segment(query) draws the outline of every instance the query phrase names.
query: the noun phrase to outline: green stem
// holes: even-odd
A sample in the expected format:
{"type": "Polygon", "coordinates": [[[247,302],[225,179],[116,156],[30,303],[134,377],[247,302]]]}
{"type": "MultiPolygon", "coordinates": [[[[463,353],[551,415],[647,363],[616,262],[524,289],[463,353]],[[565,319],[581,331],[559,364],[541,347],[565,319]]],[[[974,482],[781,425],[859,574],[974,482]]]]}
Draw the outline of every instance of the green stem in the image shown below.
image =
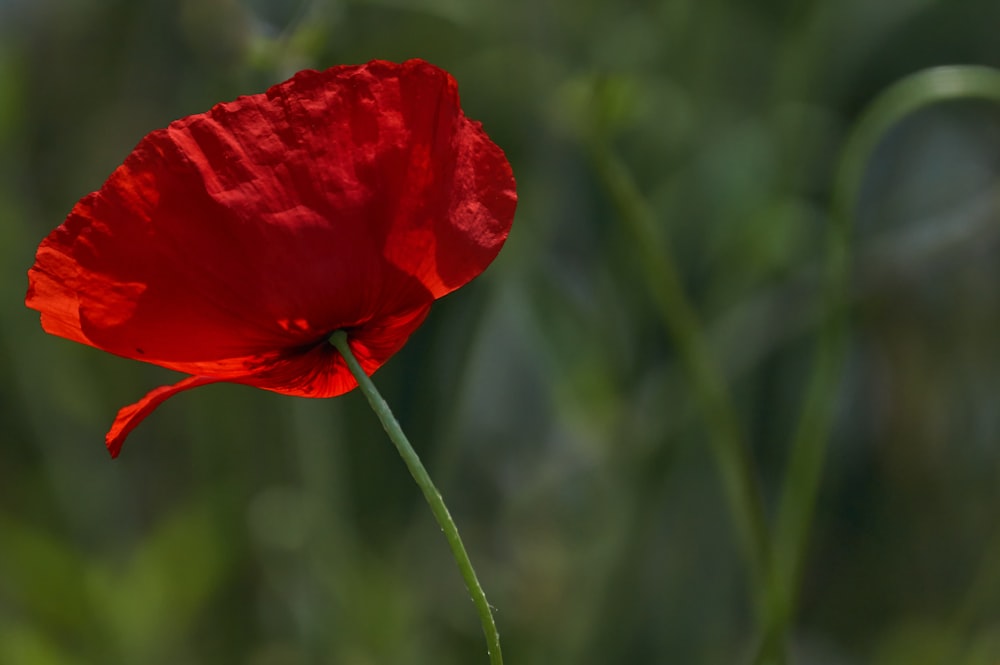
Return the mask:
{"type": "Polygon", "coordinates": [[[415,481],[419,486],[447,540],[467,588],[479,615],[486,641],[491,665],[502,665],[502,657],[498,633],[491,609],[460,536],[456,525],[443,499],[389,407],[360,365],[349,346],[346,332],[340,329],[330,336],[329,341],[341,354],[387,434],[397,449],[415,481]]]}
{"type": "Polygon", "coordinates": [[[868,159],[887,131],[906,115],[934,103],[964,98],[978,98],[1000,103],[1000,71],[980,66],[947,66],[920,71],[901,80],[882,93],[864,112],[851,133],[841,155],[832,196],[824,290],[827,319],[817,344],[815,365],[793,443],[775,525],[772,571],[777,588],[762,651],[757,663],[771,662],[786,638],[798,593],[809,529],[814,511],[832,419],[846,339],[845,304],[848,295],[851,223],[868,159]]]}
{"type": "Polygon", "coordinates": [[[657,222],[627,168],[599,137],[593,145],[594,164],[618,209],[621,220],[634,238],[636,251],[660,319],[677,348],[680,361],[691,384],[709,434],[709,444],[718,465],[730,512],[738,531],[747,562],[756,609],[762,620],[766,613],[770,584],[768,577],[770,554],[769,531],[755,467],[722,371],[714,359],[699,317],[686,294],[666,238],[657,232],[657,222]]]}

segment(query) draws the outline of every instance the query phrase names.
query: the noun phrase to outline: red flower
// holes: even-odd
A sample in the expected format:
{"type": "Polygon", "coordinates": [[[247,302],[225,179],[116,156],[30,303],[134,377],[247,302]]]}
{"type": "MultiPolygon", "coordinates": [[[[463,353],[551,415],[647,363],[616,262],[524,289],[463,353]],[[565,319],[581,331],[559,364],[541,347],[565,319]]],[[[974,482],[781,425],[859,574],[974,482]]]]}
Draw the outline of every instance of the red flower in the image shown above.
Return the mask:
{"type": "Polygon", "coordinates": [[[148,134],[99,190],[79,200],[65,221],[42,242],[30,272],[26,305],[39,311],[45,331],[113,353],[193,375],[174,385],[158,388],[137,403],[121,410],[105,440],[111,455],[116,457],[127,434],[160,403],[178,392],[212,382],[230,381],[297,396],[332,397],[349,391],[357,384],[327,337],[338,328],[348,330],[350,346],[369,375],[398,350],[426,316],[433,301],[472,280],[494,259],[508,235],[516,204],[514,179],[504,153],[461,111],[455,82],[446,71],[415,59],[399,65],[381,61],[301,73],[261,94],[242,97],[148,134]]]}

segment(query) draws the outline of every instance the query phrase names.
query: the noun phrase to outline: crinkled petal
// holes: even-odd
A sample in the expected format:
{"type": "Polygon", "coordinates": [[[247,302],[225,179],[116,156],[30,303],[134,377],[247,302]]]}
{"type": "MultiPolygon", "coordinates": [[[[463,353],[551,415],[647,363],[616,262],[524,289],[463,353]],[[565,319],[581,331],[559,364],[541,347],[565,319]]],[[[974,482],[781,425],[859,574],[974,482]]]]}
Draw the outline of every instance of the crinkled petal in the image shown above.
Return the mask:
{"type": "Polygon", "coordinates": [[[78,281],[78,267],[76,263],[51,247],[44,241],[37,253],[36,263],[29,274],[31,279],[26,300],[27,306],[41,311],[41,325],[45,331],[80,343],[91,344],[82,331],[79,313],[79,301],[73,287],[78,281]],[[48,269],[39,267],[48,265],[48,269]]]}
{"type": "Polygon", "coordinates": [[[364,370],[370,374],[396,352],[425,318],[433,301],[476,277],[493,260],[508,235],[516,204],[514,179],[503,152],[460,109],[456,84],[446,72],[416,59],[400,65],[384,62],[303,72],[259,95],[247,96],[175,122],[146,136],[100,190],[81,199],[61,226],[42,241],[30,272],[26,305],[39,311],[45,331],[126,357],[145,361],[194,375],[173,386],[160,388],[120,412],[106,440],[114,457],[130,431],[165,399],[183,390],[224,379],[293,395],[327,397],[350,390],[357,384],[327,339],[332,331],[344,328],[364,370]]]}
{"type": "MultiPolygon", "coordinates": [[[[334,329],[347,328],[358,345],[372,349],[369,365],[375,368],[402,346],[433,300],[474,278],[492,261],[508,234],[516,202],[512,172],[501,150],[460,110],[455,83],[447,73],[420,60],[397,64],[378,62],[301,73],[263,94],[243,97],[148,134],[99,191],[80,200],[64,223],[42,242],[31,272],[27,305],[41,311],[43,327],[49,332],[115,353],[189,373],[244,382],[294,394],[329,394],[333,386],[350,383],[346,375],[315,382],[316,368],[302,364],[334,329]],[[301,387],[305,384],[326,386],[311,393],[301,387]]],[[[328,362],[329,370],[345,374],[344,366],[328,362]]]]}
{"type": "Polygon", "coordinates": [[[106,446],[112,458],[117,457],[128,434],[165,400],[180,392],[219,381],[218,379],[203,377],[189,377],[175,384],[157,388],[150,392],[138,402],[125,407],[119,411],[113,424],[106,436],[106,446]]]}

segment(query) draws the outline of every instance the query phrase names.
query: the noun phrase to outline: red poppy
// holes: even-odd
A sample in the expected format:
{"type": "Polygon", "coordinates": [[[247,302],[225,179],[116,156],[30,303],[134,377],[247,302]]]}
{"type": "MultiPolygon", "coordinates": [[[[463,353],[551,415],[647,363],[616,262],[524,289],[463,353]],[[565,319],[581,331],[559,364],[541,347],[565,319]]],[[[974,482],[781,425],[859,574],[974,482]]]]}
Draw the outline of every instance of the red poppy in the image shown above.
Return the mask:
{"type": "Polygon", "coordinates": [[[514,178],[504,154],[460,108],[456,85],[449,74],[421,60],[398,64],[381,61],[301,73],[261,94],[241,97],[147,134],[99,190],[80,200],[63,223],[42,241],[30,272],[26,305],[41,312],[41,325],[48,332],[128,358],[144,361],[192,375],[176,384],[159,388],[120,411],[105,441],[115,457],[128,433],[163,401],[181,391],[217,381],[230,381],[297,396],[332,397],[357,386],[339,353],[326,341],[333,330],[344,329],[363,368],[370,375],[401,347],[426,316],[433,301],[475,278],[494,259],[508,235],[516,204],[514,178]]]}

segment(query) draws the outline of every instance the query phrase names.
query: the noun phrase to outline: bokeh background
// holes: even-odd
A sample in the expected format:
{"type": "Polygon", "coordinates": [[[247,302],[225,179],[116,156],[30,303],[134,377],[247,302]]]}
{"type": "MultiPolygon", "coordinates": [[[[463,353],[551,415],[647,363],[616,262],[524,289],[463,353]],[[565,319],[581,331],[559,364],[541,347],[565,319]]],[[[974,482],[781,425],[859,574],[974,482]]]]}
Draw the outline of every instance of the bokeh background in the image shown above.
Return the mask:
{"type": "MultiPolygon", "coordinates": [[[[0,665],[50,665],[486,663],[481,631],[445,544],[415,486],[360,395],[313,401],[221,384],[171,399],[133,434],[120,460],[108,460],[102,438],[117,409],[176,375],[44,335],[23,299],[35,247],[81,196],[97,188],[144,133],[238,95],[260,91],[302,68],[422,56],[457,77],[465,110],[506,150],[518,179],[520,203],[511,239],[494,265],[472,285],[442,300],[405,348],[374,376],[450,503],[500,624],[507,663],[522,665],[754,662],[762,637],[756,589],[712,441],[725,414],[708,409],[660,306],[655,259],[672,258],[703,349],[723,376],[763,509],[772,523],[788,482],[787,463],[824,318],[820,276],[840,151],[864,109],[895,80],[927,67],[958,63],[1000,66],[1000,3],[977,0],[632,0],[380,0],[0,0],[0,665]]],[[[1000,664],[1000,103],[964,101],[921,109],[887,131],[870,156],[853,213],[846,347],[831,380],[829,442],[784,655],[796,664],[1000,664]]]]}

